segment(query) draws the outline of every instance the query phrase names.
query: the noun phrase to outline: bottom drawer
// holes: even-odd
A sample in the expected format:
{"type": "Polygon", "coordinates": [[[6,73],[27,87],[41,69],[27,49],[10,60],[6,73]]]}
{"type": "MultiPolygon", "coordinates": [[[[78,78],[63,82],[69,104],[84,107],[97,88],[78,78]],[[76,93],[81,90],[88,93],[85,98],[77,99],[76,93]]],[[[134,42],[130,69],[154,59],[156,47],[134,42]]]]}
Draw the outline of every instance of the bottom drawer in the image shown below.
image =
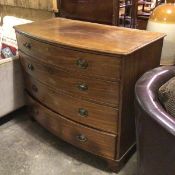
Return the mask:
{"type": "Polygon", "coordinates": [[[114,159],[115,157],[115,153],[116,135],[112,134],[110,134],[96,130],[97,129],[92,129],[68,120],[56,113],[46,108],[29,96],[28,95],[28,100],[32,116],[44,127],[57,136],[62,139],[80,148],[90,152],[97,155],[107,158],[114,159]]]}

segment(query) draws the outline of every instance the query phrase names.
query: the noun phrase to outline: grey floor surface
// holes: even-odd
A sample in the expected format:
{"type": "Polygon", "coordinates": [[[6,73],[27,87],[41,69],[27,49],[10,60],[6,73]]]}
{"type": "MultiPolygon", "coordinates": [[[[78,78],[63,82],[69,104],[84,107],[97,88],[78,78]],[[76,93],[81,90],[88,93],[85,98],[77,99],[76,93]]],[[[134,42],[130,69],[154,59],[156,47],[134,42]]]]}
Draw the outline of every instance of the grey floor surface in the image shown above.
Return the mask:
{"type": "MultiPolygon", "coordinates": [[[[108,171],[106,164],[104,161],[84,151],[78,149],[58,139],[40,126],[40,125],[35,122],[33,122],[27,117],[27,112],[23,109],[13,113],[7,117],[13,117],[13,119],[5,123],[0,125],[0,175],[114,175],[115,173],[108,171]]],[[[127,164],[121,171],[118,175],[136,175],[136,155],[134,155],[127,164]]]]}

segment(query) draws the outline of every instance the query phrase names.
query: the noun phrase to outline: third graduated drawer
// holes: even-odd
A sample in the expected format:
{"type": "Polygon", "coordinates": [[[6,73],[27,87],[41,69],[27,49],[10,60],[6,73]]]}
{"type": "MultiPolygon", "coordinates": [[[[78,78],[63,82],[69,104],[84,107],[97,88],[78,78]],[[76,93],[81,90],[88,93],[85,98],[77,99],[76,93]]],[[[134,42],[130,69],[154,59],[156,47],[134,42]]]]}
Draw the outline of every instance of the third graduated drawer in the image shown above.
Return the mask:
{"type": "Polygon", "coordinates": [[[44,42],[40,40],[33,39],[30,37],[20,34],[17,33],[18,42],[20,50],[27,54],[45,62],[49,64],[55,65],[60,68],[69,71],[73,71],[79,73],[77,74],[82,74],[86,75],[87,74],[91,77],[95,77],[107,80],[116,81],[120,80],[121,72],[121,56],[116,56],[115,54],[115,57],[111,56],[92,53],[79,51],[68,48],[65,48],[57,45],[57,46],[52,45],[44,42]]]}
{"type": "Polygon", "coordinates": [[[51,88],[40,82],[34,79],[30,76],[26,74],[25,77],[25,81],[27,90],[33,97],[39,101],[44,105],[50,109],[72,120],[91,127],[108,132],[112,133],[117,134],[118,118],[118,109],[101,105],[93,103],[87,101],[72,97],[53,88],[51,88]]]}
{"type": "Polygon", "coordinates": [[[23,66],[24,70],[34,78],[37,79],[51,87],[54,87],[73,96],[84,99],[101,104],[108,105],[106,106],[117,107],[118,109],[120,99],[119,101],[120,82],[115,82],[102,80],[94,78],[91,78],[87,76],[82,76],[73,72],[67,72],[63,70],[61,70],[54,66],[49,64],[46,64],[42,62],[21,52],[20,53],[20,59],[23,66]]]}

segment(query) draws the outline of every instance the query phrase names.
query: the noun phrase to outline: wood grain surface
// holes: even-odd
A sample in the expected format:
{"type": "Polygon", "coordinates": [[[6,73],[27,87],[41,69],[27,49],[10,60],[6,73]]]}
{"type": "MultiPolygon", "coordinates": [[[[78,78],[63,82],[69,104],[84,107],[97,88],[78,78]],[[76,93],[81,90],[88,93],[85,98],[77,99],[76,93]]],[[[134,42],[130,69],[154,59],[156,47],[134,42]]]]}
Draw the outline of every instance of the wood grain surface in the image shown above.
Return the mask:
{"type": "Polygon", "coordinates": [[[105,55],[101,54],[94,54],[86,52],[78,51],[66,48],[56,46],[41,42],[36,40],[29,37],[24,36],[17,33],[17,38],[20,42],[18,43],[21,51],[33,57],[35,57],[35,59],[57,67],[60,69],[65,70],[71,72],[75,72],[81,75],[87,75],[91,77],[94,77],[107,80],[116,81],[120,80],[121,78],[121,57],[116,55],[115,57],[105,55]],[[27,48],[25,45],[26,43],[30,44],[31,48],[27,48]]]}
{"type": "Polygon", "coordinates": [[[30,76],[26,74],[25,77],[26,88],[30,94],[43,104],[52,110],[70,119],[88,126],[101,130],[114,133],[117,134],[117,129],[118,113],[119,111],[115,108],[108,107],[89,102],[85,100],[81,100],[77,98],[72,97],[53,88],[49,88],[49,87],[34,79],[30,76]],[[36,90],[37,87],[37,92],[36,90]]]}
{"type": "Polygon", "coordinates": [[[113,171],[117,171],[121,169],[135,150],[135,133],[134,98],[134,87],[136,82],[141,75],[152,68],[159,66],[164,34],[128,29],[73,20],[59,18],[50,20],[15,27],[18,41],[20,60],[26,76],[26,88],[35,99],[32,104],[39,106],[39,113],[34,115],[38,122],[57,136],[81,148],[105,158],[108,160],[109,166],[113,171]],[[83,145],[76,141],[75,135],[79,134],[78,139],[87,143],[83,145]],[[87,142],[87,137],[90,142],[87,142]]]}
{"type": "Polygon", "coordinates": [[[112,134],[110,134],[86,127],[82,125],[80,125],[67,119],[56,113],[55,113],[44,107],[30,97],[28,95],[28,102],[30,106],[31,115],[43,126],[49,130],[51,132],[60,138],[80,148],[88,151],[94,154],[112,159],[114,158],[115,154],[115,150],[116,136],[112,134]]]}
{"type": "Polygon", "coordinates": [[[81,76],[72,72],[71,73],[55,68],[51,65],[42,63],[20,52],[20,59],[23,66],[24,70],[32,76],[32,77],[41,81],[47,85],[51,87],[54,87],[58,89],[71,95],[72,96],[84,99],[101,104],[105,104],[109,106],[116,107],[120,106],[119,105],[119,96],[120,84],[117,82],[104,81],[81,76]],[[33,66],[32,70],[29,66],[33,66]]]}
{"type": "Polygon", "coordinates": [[[165,34],[158,33],[138,30],[134,29],[120,28],[120,27],[98,24],[92,23],[73,20],[66,19],[62,18],[53,19],[24,25],[17,26],[15,27],[16,31],[24,34],[28,34],[31,36],[49,43],[62,45],[76,48],[96,51],[115,54],[125,55],[130,54],[139,49],[144,47],[146,45],[156,41],[164,37],[165,34]]]}
{"type": "Polygon", "coordinates": [[[26,8],[39,9],[46,10],[50,11],[57,10],[57,0],[33,0],[35,1],[31,0],[1,0],[0,3],[0,5],[5,5],[17,7],[26,8]]]}

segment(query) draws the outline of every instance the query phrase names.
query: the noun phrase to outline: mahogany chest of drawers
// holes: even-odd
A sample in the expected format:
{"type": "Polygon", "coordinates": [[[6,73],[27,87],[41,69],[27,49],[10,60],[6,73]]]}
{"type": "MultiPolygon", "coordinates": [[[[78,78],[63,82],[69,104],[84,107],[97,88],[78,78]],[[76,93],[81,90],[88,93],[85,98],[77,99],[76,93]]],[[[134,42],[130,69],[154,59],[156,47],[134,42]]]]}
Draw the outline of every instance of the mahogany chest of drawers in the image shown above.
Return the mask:
{"type": "Polygon", "coordinates": [[[110,168],[115,171],[119,170],[133,153],[135,145],[134,92],[134,86],[137,79],[146,71],[159,65],[164,34],[155,33],[149,32],[90,23],[59,18],[45,21],[28,24],[15,27],[19,48],[19,52],[21,64],[24,70],[24,74],[27,94],[30,110],[32,115],[41,125],[60,138],[82,149],[104,158],[108,161],[110,168]]]}

